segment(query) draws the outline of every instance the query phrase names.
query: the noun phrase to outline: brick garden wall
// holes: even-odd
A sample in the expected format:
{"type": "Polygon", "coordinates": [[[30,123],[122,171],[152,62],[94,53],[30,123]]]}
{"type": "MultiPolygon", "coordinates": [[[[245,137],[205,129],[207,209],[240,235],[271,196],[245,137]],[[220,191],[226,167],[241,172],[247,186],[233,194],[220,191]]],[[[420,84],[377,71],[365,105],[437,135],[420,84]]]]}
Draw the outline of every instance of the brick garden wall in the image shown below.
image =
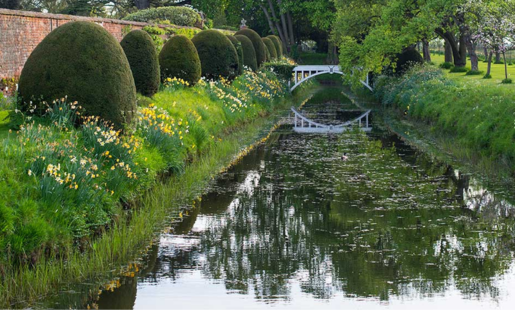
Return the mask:
{"type": "MultiPolygon", "coordinates": [[[[109,32],[119,41],[121,41],[125,32],[131,29],[140,29],[147,25],[147,23],[125,21],[110,19],[85,17],[66,15],[0,9],[0,80],[5,79],[17,78],[21,73],[23,67],[27,59],[35,47],[44,39],[46,35],[59,26],[68,22],[77,20],[94,22],[102,26],[109,32]]],[[[186,27],[173,26],[177,28],[190,28],[186,27]]]]}

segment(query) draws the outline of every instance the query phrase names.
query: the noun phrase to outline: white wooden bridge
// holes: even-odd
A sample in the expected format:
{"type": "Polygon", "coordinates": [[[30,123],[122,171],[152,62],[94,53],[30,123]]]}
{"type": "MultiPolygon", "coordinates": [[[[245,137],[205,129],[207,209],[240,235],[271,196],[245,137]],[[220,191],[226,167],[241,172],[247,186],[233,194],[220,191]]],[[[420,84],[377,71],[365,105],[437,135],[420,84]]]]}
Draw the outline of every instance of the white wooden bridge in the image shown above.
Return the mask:
{"type": "MultiPolygon", "coordinates": [[[[293,71],[295,84],[291,87],[291,91],[292,91],[304,82],[316,76],[324,74],[337,74],[344,75],[344,74],[338,65],[303,65],[295,67],[293,71]]],[[[368,74],[366,81],[359,81],[367,88],[372,91],[373,90],[369,83],[369,79],[368,74]]]]}
{"type": "Polygon", "coordinates": [[[373,128],[369,126],[369,116],[371,109],[365,112],[357,118],[338,125],[327,125],[318,123],[307,118],[294,108],[292,107],[291,109],[294,114],[294,131],[300,133],[341,133],[346,131],[351,130],[356,126],[361,130],[366,132],[370,132],[373,128]]]}

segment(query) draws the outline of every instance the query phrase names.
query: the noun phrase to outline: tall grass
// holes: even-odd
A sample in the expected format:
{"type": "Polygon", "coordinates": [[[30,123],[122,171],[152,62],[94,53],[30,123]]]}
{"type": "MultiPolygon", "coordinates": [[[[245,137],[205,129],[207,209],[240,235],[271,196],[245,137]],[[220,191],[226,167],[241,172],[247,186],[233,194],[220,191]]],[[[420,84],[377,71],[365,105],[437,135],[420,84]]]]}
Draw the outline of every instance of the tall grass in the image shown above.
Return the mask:
{"type": "Polygon", "coordinates": [[[377,80],[375,88],[375,95],[386,106],[391,106],[401,110],[408,117],[422,121],[436,130],[454,137],[457,146],[467,148],[495,161],[509,164],[512,175],[515,171],[513,163],[515,158],[515,89],[472,81],[461,83],[455,80],[450,80],[437,68],[431,66],[415,67],[401,78],[382,77],[377,80]]]}
{"type": "MultiPolygon", "coordinates": [[[[0,196],[9,198],[1,201],[17,204],[15,209],[0,202],[0,216],[13,223],[0,228],[0,239],[7,240],[23,233],[25,247],[31,240],[31,247],[42,251],[24,251],[24,246],[16,256],[11,247],[12,242],[3,242],[6,247],[0,265],[0,307],[26,306],[57,289],[64,283],[83,281],[100,281],[114,268],[135,258],[151,241],[155,233],[180,212],[179,207],[199,195],[207,183],[240,151],[254,139],[263,128],[269,126],[270,114],[285,111],[290,97],[278,80],[266,81],[268,73],[242,78],[239,90],[234,90],[234,85],[215,83],[193,88],[177,88],[171,91],[165,89],[156,95],[152,104],[140,108],[137,124],[117,143],[116,134],[93,119],[79,130],[66,126],[60,127],[54,123],[42,126],[48,119],[37,120],[25,127],[31,127],[31,136],[40,144],[25,146],[26,135],[13,133],[3,143],[2,163],[0,169],[2,175],[0,196]],[[104,186],[101,203],[92,204],[97,207],[76,212],[77,203],[63,206],[62,200],[45,203],[42,194],[34,194],[26,189],[39,188],[46,178],[29,176],[29,167],[40,160],[57,159],[61,160],[60,170],[56,170],[57,163],[52,164],[51,172],[47,162],[31,167],[38,172],[47,173],[54,190],[57,174],[71,166],[54,154],[66,154],[65,160],[70,161],[78,150],[87,153],[92,160],[85,163],[91,173],[91,166],[96,165],[99,172],[100,186],[104,186]],[[52,225],[71,218],[60,214],[83,215],[89,220],[84,227],[91,227],[91,219],[105,220],[106,225],[96,225],[97,229],[74,230],[72,235],[62,226],[52,225]],[[122,186],[127,185],[127,174],[135,171],[138,176],[137,188],[117,189],[120,194],[111,194],[112,189],[102,184],[117,180],[111,173],[118,170],[123,171],[122,186]],[[223,108],[233,100],[226,96],[231,91],[246,95],[247,108],[233,111],[223,108]],[[165,183],[155,182],[158,174],[180,164],[180,173],[174,173],[165,183]],[[17,226],[29,223],[40,239],[25,238],[30,234],[17,226]],[[53,150],[46,156],[40,154],[45,145],[64,145],[66,149],[53,150]],[[56,221],[42,211],[48,209],[49,215],[53,209],[46,206],[61,206],[56,221]],[[258,94],[244,92],[244,87],[254,89],[261,82],[258,94]],[[224,94],[220,99],[216,94],[220,88],[224,94]],[[133,202],[130,206],[116,201],[133,202]],[[126,171],[127,164],[135,169],[126,171]],[[248,77],[258,81],[247,81],[248,77]],[[91,147],[90,143],[100,143],[91,147]],[[15,219],[22,219],[20,224],[15,219]]],[[[81,163],[79,156],[75,162],[81,163]]]]}

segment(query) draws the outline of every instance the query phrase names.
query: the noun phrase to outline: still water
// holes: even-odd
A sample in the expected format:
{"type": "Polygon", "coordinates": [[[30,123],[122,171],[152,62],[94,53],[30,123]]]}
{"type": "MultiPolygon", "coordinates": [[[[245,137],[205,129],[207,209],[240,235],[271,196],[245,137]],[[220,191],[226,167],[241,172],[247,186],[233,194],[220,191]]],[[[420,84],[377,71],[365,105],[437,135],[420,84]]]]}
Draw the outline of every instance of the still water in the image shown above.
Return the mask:
{"type": "MultiPolygon", "coordinates": [[[[515,308],[514,211],[505,193],[489,192],[474,178],[414,150],[390,134],[378,131],[368,135],[357,132],[334,135],[295,134],[286,126],[275,133],[267,143],[253,151],[227,173],[223,174],[174,230],[162,235],[151,249],[135,276],[120,277],[120,287],[111,291],[103,291],[97,303],[99,308],[242,309],[330,309],[334,308],[367,309],[424,309],[461,307],[469,309],[511,309],[515,308]],[[343,153],[349,154],[346,161],[340,159],[343,153]]],[[[353,117],[341,111],[350,104],[339,99],[307,104],[304,111],[319,121],[353,117]]]]}

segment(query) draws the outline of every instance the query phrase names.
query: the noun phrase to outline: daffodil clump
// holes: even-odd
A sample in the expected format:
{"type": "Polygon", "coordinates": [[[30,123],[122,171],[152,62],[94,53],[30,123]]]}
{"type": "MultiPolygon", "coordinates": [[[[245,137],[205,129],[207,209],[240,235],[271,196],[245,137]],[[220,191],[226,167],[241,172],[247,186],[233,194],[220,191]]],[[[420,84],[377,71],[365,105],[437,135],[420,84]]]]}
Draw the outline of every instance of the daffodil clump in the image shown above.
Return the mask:
{"type": "Polygon", "coordinates": [[[42,112],[29,107],[27,111],[14,110],[10,116],[11,124],[18,127],[0,142],[0,250],[0,270],[4,261],[17,261],[21,263],[36,262],[39,258],[57,253],[63,248],[70,248],[76,245],[86,249],[92,238],[110,227],[131,204],[142,191],[151,187],[160,173],[181,173],[186,163],[203,154],[210,146],[221,142],[227,133],[236,130],[238,126],[270,110],[284,96],[289,93],[286,84],[269,71],[261,72],[247,71],[233,81],[223,80],[213,81],[200,80],[193,88],[181,79],[167,79],[161,87],[161,91],[146,101],[154,103],[139,107],[133,124],[120,131],[97,117],[83,117],[80,103],[70,101],[65,98],[37,106],[46,109],[42,112]]]}

